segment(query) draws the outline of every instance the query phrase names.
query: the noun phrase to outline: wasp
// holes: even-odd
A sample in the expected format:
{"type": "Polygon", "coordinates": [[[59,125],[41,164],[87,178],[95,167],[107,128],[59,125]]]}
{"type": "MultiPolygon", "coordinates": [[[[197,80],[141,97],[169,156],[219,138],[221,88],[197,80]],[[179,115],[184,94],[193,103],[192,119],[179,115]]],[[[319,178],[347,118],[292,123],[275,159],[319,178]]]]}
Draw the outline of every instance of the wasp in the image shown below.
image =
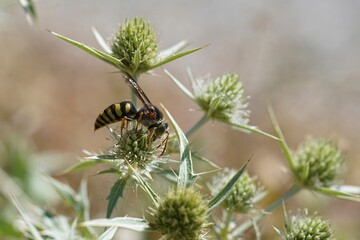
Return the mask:
{"type": "Polygon", "coordinates": [[[135,80],[128,76],[127,75],[126,79],[129,84],[140,100],[144,105],[137,110],[133,102],[125,100],[112,104],[100,113],[97,118],[94,125],[94,130],[101,128],[115,122],[121,122],[121,135],[123,129],[128,122],[136,120],[137,122],[136,129],[140,124],[144,126],[149,130],[148,142],[153,141],[157,139],[166,134],[165,138],[160,144],[157,148],[158,148],[162,145],[164,145],[163,149],[160,155],[161,157],[163,155],[166,149],[169,136],[168,127],[168,123],[164,121],[162,112],[158,108],[154,106],[135,80]]]}

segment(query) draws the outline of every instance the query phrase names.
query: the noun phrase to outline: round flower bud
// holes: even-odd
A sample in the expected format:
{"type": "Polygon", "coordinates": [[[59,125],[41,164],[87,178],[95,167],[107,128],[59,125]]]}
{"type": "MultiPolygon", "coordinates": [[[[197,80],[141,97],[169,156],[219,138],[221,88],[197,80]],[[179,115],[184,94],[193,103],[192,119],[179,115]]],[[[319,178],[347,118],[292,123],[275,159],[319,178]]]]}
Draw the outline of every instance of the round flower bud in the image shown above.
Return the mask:
{"type": "Polygon", "coordinates": [[[229,122],[237,124],[247,124],[249,121],[249,116],[250,112],[247,108],[248,106],[247,99],[244,95],[244,90],[242,82],[239,80],[239,76],[235,74],[226,74],[209,81],[197,80],[194,88],[195,100],[201,108],[210,118],[225,122],[229,122]]]}
{"type": "Polygon", "coordinates": [[[156,154],[154,153],[155,149],[153,142],[149,142],[148,133],[141,128],[137,129],[133,128],[124,132],[121,137],[116,137],[114,146],[110,149],[110,153],[118,159],[124,160],[134,167],[136,168],[145,169],[148,164],[153,161],[157,158],[156,154]]]}
{"type": "Polygon", "coordinates": [[[326,187],[333,183],[335,179],[339,176],[343,169],[344,156],[340,150],[337,145],[332,142],[323,140],[308,139],[298,148],[294,155],[294,174],[298,181],[304,186],[312,188],[315,187],[326,187]]]}
{"type": "Polygon", "coordinates": [[[135,18],[132,20],[127,20],[121,24],[117,32],[112,44],[112,52],[114,57],[121,60],[122,64],[126,66],[129,73],[136,75],[142,72],[147,71],[149,64],[156,60],[158,52],[157,42],[155,32],[151,25],[142,18],[135,18]]]}
{"type": "Polygon", "coordinates": [[[286,236],[287,240],[330,240],[333,236],[333,232],[330,225],[328,221],[324,220],[317,216],[308,216],[306,211],[305,214],[301,214],[292,217],[291,222],[287,227],[286,236]]]}
{"type": "Polygon", "coordinates": [[[153,211],[154,218],[154,222],[149,225],[159,231],[165,236],[161,239],[167,239],[176,240],[181,239],[194,240],[201,239],[207,226],[207,202],[202,197],[202,195],[192,188],[177,188],[169,191],[156,207],[153,211]]]}
{"type": "MultiPolygon", "coordinates": [[[[222,203],[223,206],[232,210],[233,211],[241,213],[245,213],[252,209],[254,204],[254,199],[256,195],[259,191],[257,188],[255,179],[250,177],[248,173],[244,172],[238,180],[235,185],[231,192],[228,196],[222,203]]],[[[216,175],[213,179],[211,187],[211,192],[214,197],[230,180],[236,173],[236,171],[232,169],[225,169],[216,175]]]]}

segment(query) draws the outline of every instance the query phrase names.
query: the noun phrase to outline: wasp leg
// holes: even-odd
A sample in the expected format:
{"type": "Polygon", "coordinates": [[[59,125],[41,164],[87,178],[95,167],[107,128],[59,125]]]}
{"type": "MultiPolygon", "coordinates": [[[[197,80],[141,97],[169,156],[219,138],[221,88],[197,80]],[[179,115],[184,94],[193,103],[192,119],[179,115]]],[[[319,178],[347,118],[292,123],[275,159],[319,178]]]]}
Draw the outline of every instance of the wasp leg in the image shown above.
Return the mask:
{"type": "Polygon", "coordinates": [[[163,149],[160,155],[158,156],[160,157],[164,154],[167,147],[168,142],[169,138],[169,132],[167,131],[165,132],[166,136],[162,142],[155,148],[157,149],[161,147],[163,145],[164,145],[163,149]]]}
{"type": "Polygon", "coordinates": [[[153,129],[148,130],[149,134],[148,132],[147,141],[147,146],[149,146],[150,145],[152,140],[155,140],[154,135],[155,137],[155,130],[153,129]]]}
{"type": "Polygon", "coordinates": [[[142,111],[139,115],[138,120],[137,118],[136,131],[138,131],[139,125],[141,125],[142,118],[144,113],[142,111]]]}
{"type": "Polygon", "coordinates": [[[126,130],[128,126],[128,122],[124,119],[126,118],[122,118],[121,120],[120,129],[120,136],[122,136],[123,130],[126,123],[126,130]]]}

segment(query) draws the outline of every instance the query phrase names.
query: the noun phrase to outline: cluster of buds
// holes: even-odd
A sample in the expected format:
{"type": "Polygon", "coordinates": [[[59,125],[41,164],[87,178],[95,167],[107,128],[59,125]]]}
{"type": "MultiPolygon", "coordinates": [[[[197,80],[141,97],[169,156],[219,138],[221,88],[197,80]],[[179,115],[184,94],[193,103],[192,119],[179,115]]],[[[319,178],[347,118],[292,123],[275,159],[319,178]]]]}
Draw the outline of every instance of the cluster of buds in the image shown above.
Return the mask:
{"type": "Polygon", "coordinates": [[[178,187],[169,191],[158,204],[155,209],[152,209],[152,213],[154,217],[154,221],[149,225],[153,228],[159,231],[163,234],[163,239],[175,240],[180,239],[195,240],[202,239],[202,237],[205,233],[205,231],[208,226],[208,216],[207,212],[208,206],[202,195],[193,188],[182,188],[178,187]]]}
{"type": "Polygon", "coordinates": [[[193,86],[195,98],[194,100],[207,115],[209,118],[229,123],[248,125],[250,112],[247,108],[248,108],[247,98],[244,94],[244,90],[242,82],[239,80],[239,76],[235,74],[226,74],[216,78],[206,81],[203,79],[198,79],[193,82],[193,86]]]}
{"type": "Polygon", "coordinates": [[[333,183],[343,170],[344,156],[343,154],[337,146],[337,145],[332,142],[324,140],[318,139],[311,139],[309,138],[298,148],[294,155],[294,174],[298,182],[302,185],[306,187],[314,188],[319,187],[328,187],[333,183]]]}
{"type": "Polygon", "coordinates": [[[113,40],[112,45],[112,53],[115,58],[120,59],[123,65],[127,68],[129,73],[139,73],[147,71],[150,65],[155,62],[157,57],[158,53],[157,41],[155,32],[151,25],[142,18],[135,18],[131,20],[127,20],[121,24],[113,40]]]}
{"type": "Polygon", "coordinates": [[[333,232],[331,228],[330,223],[326,220],[324,220],[320,217],[315,215],[310,217],[306,209],[297,215],[293,216],[292,215],[290,219],[286,219],[286,233],[282,234],[286,240],[298,240],[302,239],[313,240],[330,240],[333,236],[333,232]]]}
{"type": "MultiPolygon", "coordinates": [[[[255,200],[257,196],[261,191],[256,184],[256,178],[250,177],[248,173],[244,172],[236,183],[233,189],[229,195],[222,203],[223,207],[230,210],[234,212],[243,213],[247,213],[253,208],[255,200]]],[[[228,183],[231,178],[236,174],[236,170],[226,168],[219,173],[213,178],[212,183],[210,187],[212,196],[215,196],[224,185],[228,183]]]]}

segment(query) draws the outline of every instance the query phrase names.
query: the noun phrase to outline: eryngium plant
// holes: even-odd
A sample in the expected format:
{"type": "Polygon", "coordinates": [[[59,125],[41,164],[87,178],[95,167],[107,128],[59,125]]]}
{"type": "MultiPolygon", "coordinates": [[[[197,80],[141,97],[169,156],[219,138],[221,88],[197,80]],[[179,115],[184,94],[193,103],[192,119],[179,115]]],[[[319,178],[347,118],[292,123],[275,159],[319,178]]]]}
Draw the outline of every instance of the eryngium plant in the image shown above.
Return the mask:
{"type": "Polygon", "coordinates": [[[248,124],[250,112],[248,108],[247,98],[244,93],[243,83],[239,80],[239,76],[236,74],[226,74],[219,77],[205,81],[204,79],[198,79],[193,82],[193,86],[195,98],[195,101],[210,119],[215,119],[224,122],[228,122],[240,124],[248,124]]]}
{"type": "Polygon", "coordinates": [[[187,188],[182,188],[178,187],[169,191],[151,212],[154,216],[154,221],[149,225],[163,234],[163,239],[176,240],[180,239],[195,240],[202,239],[206,229],[208,218],[207,214],[208,206],[202,195],[198,191],[191,187],[187,188]]]}
{"type": "Polygon", "coordinates": [[[185,41],[182,41],[165,50],[159,51],[155,32],[151,25],[141,17],[138,17],[131,20],[127,20],[120,24],[118,30],[112,40],[111,46],[109,46],[101,35],[94,29],[93,30],[96,37],[103,50],[102,51],[53,32],[50,33],[69,43],[81,49],[95,57],[115,67],[126,75],[130,75],[132,78],[137,79],[142,74],[167,63],[197,51],[205,47],[205,46],[186,51],[181,51],[189,44],[185,41]]]}
{"type": "MultiPolygon", "coordinates": [[[[250,177],[248,173],[244,172],[235,185],[233,189],[226,199],[222,202],[222,206],[232,212],[246,213],[252,209],[254,205],[256,195],[260,192],[256,184],[256,179],[250,177]]],[[[212,183],[210,187],[211,192],[213,196],[217,194],[222,187],[236,174],[236,170],[226,168],[219,173],[212,179],[212,183]]]]}
{"type": "Polygon", "coordinates": [[[294,159],[294,174],[299,183],[307,187],[313,188],[316,187],[328,187],[338,178],[340,174],[344,169],[343,165],[344,161],[344,156],[340,149],[338,148],[336,144],[330,141],[319,139],[313,139],[309,138],[299,146],[293,157],[294,159]]]}
{"type": "Polygon", "coordinates": [[[147,70],[151,64],[155,61],[158,54],[158,50],[156,36],[155,32],[151,25],[146,21],[142,18],[135,18],[131,20],[127,20],[119,26],[119,28],[113,40],[111,49],[113,56],[121,61],[123,65],[127,67],[131,73],[139,72],[143,72],[147,70]]]}
{"type": "Polygon", "coordinates": [[[275,229],[282,237],[283,239],[290,240],[328,240],[333,239],[333,232],[331,228],[330,223],[326,220],[324,220],[320,217],[315,215],[310,217],[306,208],[303,212],[298,211],[300,212],[294,216],[288,217],[285,212],[285,228],[286,232],[284,233],[276,228],[275,229]]]}

